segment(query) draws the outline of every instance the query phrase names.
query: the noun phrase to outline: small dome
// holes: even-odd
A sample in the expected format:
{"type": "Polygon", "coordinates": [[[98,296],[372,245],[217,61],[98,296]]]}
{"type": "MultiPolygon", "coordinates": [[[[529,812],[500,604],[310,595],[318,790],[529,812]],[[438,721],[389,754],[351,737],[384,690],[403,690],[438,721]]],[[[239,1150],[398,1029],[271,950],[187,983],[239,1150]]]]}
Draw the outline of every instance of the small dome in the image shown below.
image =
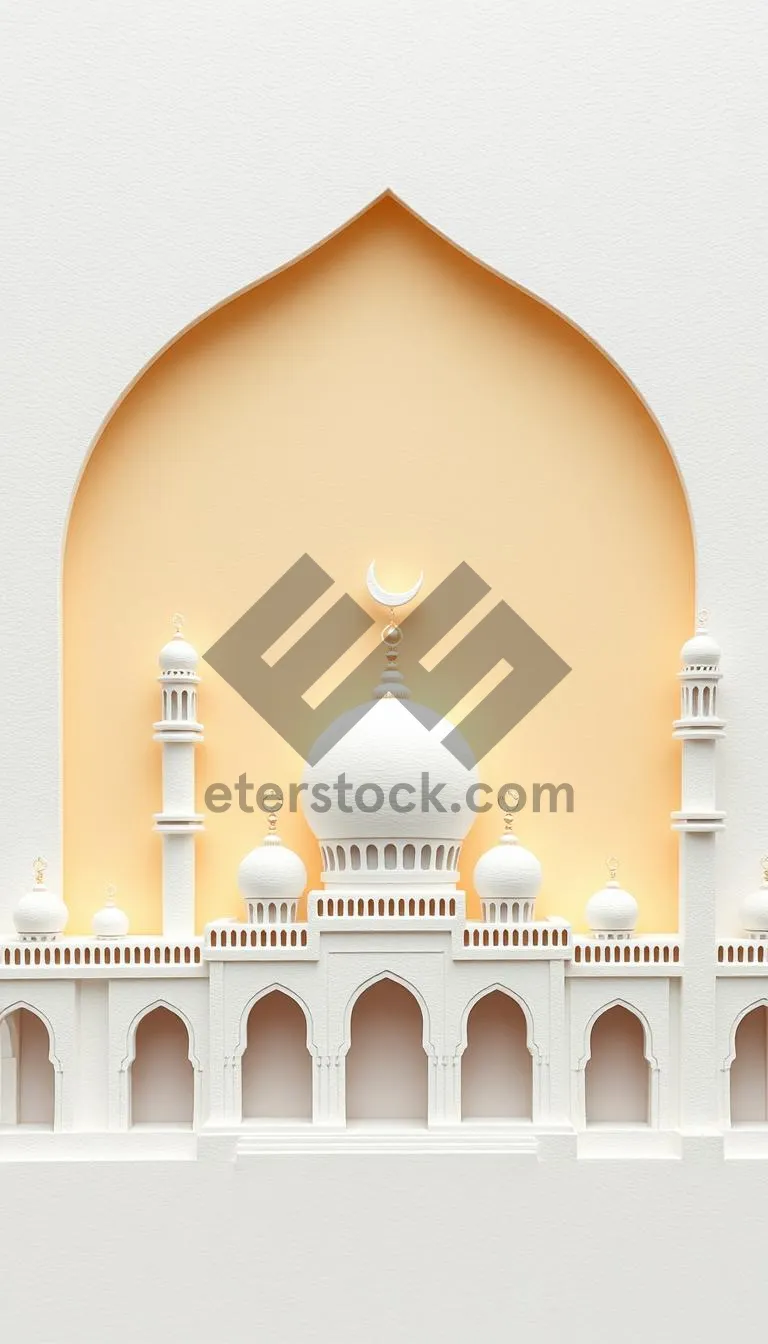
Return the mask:
{"type": "Polygon", "coordinates": [[[108,895],[103,907],[94,914],[92,920],[92,933],[99,938],[122,938],[128,933],[129,921],[127,914],[117,906],[113,897],[108,895]]]}
{"type": "Polygon", "coordinates": [[[681,652],[682,663],[687,666],[715,666],[719,663],[721,656],[720,646],[704,625],[700,624],[697,629],[696,634],[683,645],[681,652]]]}
{"type": "Polygon", "coordinates": [[[62,898],[48,889],[42,879],[45,864],[38,860],[35,867],[36,877],[35,885],[19,899],[13,913],[14,924],[21,940],[50,940],[61,934],[68,920],[68,910],[62,898]]]}
{"type": "Polygon", "coordinates": [[[540,888],[542,879],[541,865],[535,855],[521,845],[515,835],[510,832],[502,835],[498,843],[479,858],[474,870],[474,887],[482,900],[517,901],[534,900],[540,888]]]}
{"type": "Polygon", "coordinates": [[[763,868],[763,880],[759,888],[746,896],[743,900],[741,906],[741,915],[743,927],[749,934],[768,935],[768,862],[764,861],[763,868]]]}
{"type": "Polygon", "coordinates": [[[304,864],[297,854],[283,844],[276,834],[268,834],[260,845],[255,848],[242,860],[238,872],[238,886],[241,894],[246,901],[296,901],[303,893],[307,884],[307,872],[304,864]]]}
{"type": "Polygon", "coordinates": [[[635,930],[638,914],[638,903],[632,894],[620,887],[616,879],[611,879],[606,886],[591,896],[586,905],[586,916],[590,929],[596,934],[620,934],[629,935],[635,930]]]}
{"type": "Polygon", "coordinates": [[[198,665],[198,653],[184,638],[179,630],[173,637],[161,650],[159,656],[159,665],[162,673],[178,672],[195,673],[198,665]]]}

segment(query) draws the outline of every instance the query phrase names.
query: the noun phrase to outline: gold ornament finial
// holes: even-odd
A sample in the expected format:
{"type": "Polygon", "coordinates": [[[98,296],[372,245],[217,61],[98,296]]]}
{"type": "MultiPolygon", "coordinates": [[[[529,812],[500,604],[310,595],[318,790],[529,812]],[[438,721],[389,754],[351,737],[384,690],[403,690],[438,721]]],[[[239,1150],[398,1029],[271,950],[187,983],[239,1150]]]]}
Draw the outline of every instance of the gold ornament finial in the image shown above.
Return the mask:
{"type": "Polygon", "coordinates": [[[513,832],[514,814],[507,810],[504,814],[504,820],[505,834],[512,834],[513,832]]]}
{"type": "Polygon", "coordinates": [[[709,611],[705,608],[700,608],[697,614],[697,629],[701,631],[706,631],[708,626],[709,616],[709,611]]]}
{"type": "MultiPolygon", "coordinates": [[[[403,637],[402,628],[396,623],[394,609],[390,609],[392,619],[382,630],[380,638],[386,649],[386,663],[388,668],[391,672],[396,669],[398,660],[398,649],[403,637]]],[[[391,692],[387,692],[385,698],[391,697],[391,692]]]]}
{"type": "Polygon", "coordinates": [[[44,875],[48,865],[46,860],[41,857],[37,857],[33,863],[33,872],[36,885],[42,885],[44,881],[44,875]]]}
{"type": "Polygon", "coordinates": [[[184,617],[181,613],[177,612],[172,615],[172,622],[174,629],[175,635],[181,635],[183,630],[184,622],[184,617]]]}
{"type": "Polygon", "coordinates": [[[614,857],[609,857],[605,863],[609,873],[609,880],[613,883],[616,879],[619,865],[618,859],[614,857]]]}
{"type": "Polygon", "coordinates": [[[512,816],[515,811],[519,810],[518,806],[520,802],[520,792],[518,788],[508,786],[504,791],[505,796],[511,798],[513,807],[504,808],[505,816],[512,816]]]}
{"type": "Polygon", "coordinates": [[[762,876],[763,884],[768,886],[768,855],[764,855],[761,860],[762,876]]]}
{"type": "Polygon", "coordinates": [[[117,888],[113,883],[107,884],[105,895],[107,905],[114,905],[117,893],[117,888]]]}
{"type": "Polygon", "coordinates": [[[282,792],[275,786],[264,792],[262,805],[267,814],[268,834],[273,835],[276,831],[278,819],[278,814],[284,803],[284,798],[282,792]]]}

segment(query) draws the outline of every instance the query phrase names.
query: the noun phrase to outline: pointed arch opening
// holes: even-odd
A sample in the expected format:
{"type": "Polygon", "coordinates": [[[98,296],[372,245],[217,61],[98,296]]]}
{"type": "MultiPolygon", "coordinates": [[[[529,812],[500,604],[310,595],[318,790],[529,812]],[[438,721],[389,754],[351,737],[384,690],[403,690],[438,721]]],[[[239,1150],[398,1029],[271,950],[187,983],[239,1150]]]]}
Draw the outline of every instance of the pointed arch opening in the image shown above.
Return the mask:
{"type": "Polygon", "coordinates": [[[734,1055],[730,1070],[730,1112],[732,1125],[759,1125],[768,1124],[768,1006],[761,1004],[748,1011],[741,1019],[735,1032],[734,1055]]]}
{"type": "Polygon", "coordinates": [[[28,1008],[20,1006],[0,1019],[0,1127],[22,1126],[37,1129],[53,1129],[55,1112],[55,1073],[51,1058],[52,1043],[48,1027],[40,1016],[28,1008]]]}
{"type": "Polygon", "coordinates": [[[611,1125],[644,1126],[650,1124],[650,1070],[645,1051],[645,1034],[643,1024],[639,1017],[623,1004],[614,1004],[599,1014],[592,1024],[585,1078],[585,1116],[587,1125],[611,1125]]]}
{"type": "Polygon", "coordinates": [[[522,1008],[516,999],[496,988],[485,994],[474,1003],[469,1012],[466,1029],[467,1043],[461,1062],[461,1099],[463,1120],[498,1119],[531,1120],[533,1103],[533,1062],[528,1043],[528,1025],[522,1008]]]}
{"type": "Polygon", "coordinates": [[[130,1067],[130,1127],[191,1128],[194,1122],[194,1069],[190,1057],[190,1039],[187,1025],[178,1013],[163,1005],[158,1005],[143,1016],[136,1027],[134,1057],[130,1067]]]}
{"type": "Polygon", "coordinates": [[[428,1118],[428,1060],[424,1045],[424,1020],[421,1007],[413,993],[395,980],[385,977],[366,988],[354,1003],[350,1023],[350,1047],[346,1057],[346,1115],[348,1123],[376,1123],[426,1126],[428,1118]]]}
{"type": "MultiPolygon", "coordinates": [[[[659,843],[660,827],[677,804],[679,773],[674,753],[659,750],[677,706],[670,672],[695,610],[693,541],[685,496],[667,445],[646,405],[604,352],[563,315],[469,255],[387,192],[316,248],[208,312],[171,342],[136,378],[102,428],[79,481],[69,520],[63,579],[64,862],[73,931],[90,927],[89,873],[117,865],[134,897],[132,923],[154,928],[161,877],[160,847],[145,822],[156,810],[156,781],[141,753],[125,753],[108,791],[98,788],[99,762],[148,730],[147,660],[165,639],[165,614],[180,605],[190,613],[189,635],[202,653],[252,604],[254,571],[266,592],[300,553],[319,554],[333,579],[350,593],[358,582],[353,557],[368,550],[371,526],[367,477],[359,469],[359,443],[407,483],[407,507],[388,512],[381,543],[404,572],[389,571],[394,586],[423,566],[441,581],[462,558],[444,539],[466,537],[476,570],[499,598],[526,612],[539,634],[580,674],[566,679],[538,710],[536,741],[518,743],[520,777],[536,778],[540,759],[556,750],[565,778],[578,777],[607,830],[627,827],[626,860],[649,899],[645,920],[662,928],[673,918],[677,852],[673,835],[659,843]],[[291,495],[291,528],[279,509],[267,510],[254,533],[251,500],[260,489],[267,454],[274,498],[291,495]],[[347,525],[329,533],[326,508],[318,508],[316,461],[324,463],[323,491],[347,525]],[[92,678],[99,659],[120,669],[121,715],[113,715],[113,681],[92,678]],[[519,507],[513,536],[508,525],[508,500],[495,484],[512,470],[519,507]],[[166,562],[170,503],[183,486],[184,507],[173,510],[173,563],[166,562]],[[549,565],[540,565],[542,511],[548,516],[549,565]],[[613,519],[611,565],[605,565],[604,516],[613,519]],[[105,630],[101,612],[117,605],[122,622],[105,630]],[[644,629],[644,659],[635,659],[638,624],[644,629]],[[440,530],[415,527],[414,520],[438,517],[440,530]],[[583,718],[596,725],[588,743],[579,727],[583,718]],[[552,586],[553,572],[569,573],[572,582],[552,586]],[[221,573],[227,574],[226,614],[221,607],[221,573]],[[178,443],[184,442],[184,471],[179,475],[178,443]]],[[[280,778],[295,769],[294,751],[219,678],[206,679],[204,715],[217,724],[205,753],[217,779],[238,776],[245,735],[280,778]]],[[[230,807],[199,851],[198,923],[240,914],[237,895],[222,909],[220,892],[230,890],[231,855],[251,848],[251,817],[230,807]]],[[[586,833],[550,856],[552,888],[567,892],[561,913],[580,923],[581,905],[570,893],[591,880],[593,853],[586,833]]],[[[284,816],[284,840],[303,854],[311,887],[319,885],[319,860],[300,817],[284,816]]],[[[468,870],[497,837],[491,813],[477,816],[464,858],[468,870]]],[[[418,845],[414,869],[453,871],[456,857],[418,845]]],[[[360,848],[360,871],[387,869],[384,845],[360,848]]],[[[528,816],[530,846],[545,842],[546,809],[528,816]]],[[[326,844],[326,870],[338,871],[338,853],[326,844]]],[[[470,892],[469,916],[479,917],[479,904],[470,892]]]]}
{"type": "Polygon", "coordinates": [[[248,1014],[246,1029],[246,1046],[242,1056],[242,1117],[244,1121],[311,1121],[313,1112],[313,1080],[312,1057],[307,1045],[307,1019],[301,1006],[294,998],[276,988],[256,1000],[248,1014]]]}

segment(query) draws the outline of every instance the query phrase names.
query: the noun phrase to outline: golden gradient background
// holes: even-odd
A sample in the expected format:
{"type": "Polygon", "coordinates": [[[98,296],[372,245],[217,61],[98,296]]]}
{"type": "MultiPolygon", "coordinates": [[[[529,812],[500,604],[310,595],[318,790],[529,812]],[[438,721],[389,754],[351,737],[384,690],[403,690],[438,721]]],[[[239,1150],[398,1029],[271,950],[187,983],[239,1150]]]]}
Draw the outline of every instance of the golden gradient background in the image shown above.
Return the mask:
{"type": "MultiPolygon", "coordinates": [[[[84,931],[112,881],[137,933],[161,931],[161,840],[152,830],[152,814],[160,808],[160,746],[152,742],[152,724],[159,716],[156,657],[177,609],[186,615],[185,632],[202,654],[304,550],[337,580],[330,602],[344,589],[373,612],[363,580],[371,558],[386,586],[406,586],[424,568],[426,592],[464,559],[493,586],[483,610],[504,597],[574,670],[480,765],[488,783],[569,781],[576,792],[573,814],[519,813],[517,833],[541,858],[545,877],[537,913],[563,915],[582,928],[584,902],[605,879],[605,858],[619,855],[621,879],[640,900],[640,930],[676,928],[676,845],[668,815],[678,804],[679,756],[672,738],[679,646],[692,630],[694,593],[693,543],[684,495],[665,442],[637,395],[601,352],[562,318],[453,247],[388,195],[312,253],[203,318],[144,373],[112,416],[89,459],[73,506],[64,569],[64,764],[65,890],[72,932],[84,931]]],[[[204,662],[200,702],[207,740],[197,754],[199,806],[207,784],[247,774],[255,782],[299,780],[302,761],[204,662]]],[[[209,818],[198,844],[197,923],[243,913],[235,882],[239,860],[264,834],[263,818],[232,810],[209,818]]],[[[462,854],[462,882],[471,891],[472,864],[502,829],[496,812],[478,819],[462,854]]],[[[313,886],[320,880],[316,846],[301,816],[282,815],[281,835],[304,856],[313,886]]],[[[324,680],[328,690],[377,640],[373,631],[324,680]]]]}

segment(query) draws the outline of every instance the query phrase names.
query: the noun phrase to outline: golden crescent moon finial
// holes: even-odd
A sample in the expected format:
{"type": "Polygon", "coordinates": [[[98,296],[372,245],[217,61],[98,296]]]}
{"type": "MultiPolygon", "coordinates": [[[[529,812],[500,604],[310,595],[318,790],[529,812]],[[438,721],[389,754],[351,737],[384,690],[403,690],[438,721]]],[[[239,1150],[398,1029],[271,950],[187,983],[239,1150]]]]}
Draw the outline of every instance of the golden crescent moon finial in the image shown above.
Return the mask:
{"type": "Polygon", "coordinates": [[[184,617],[180,612],[175,612],[172,617],[172,622],[174,629],[176,635],[181,635],[183,630],[184,622],[184,617]]]}

